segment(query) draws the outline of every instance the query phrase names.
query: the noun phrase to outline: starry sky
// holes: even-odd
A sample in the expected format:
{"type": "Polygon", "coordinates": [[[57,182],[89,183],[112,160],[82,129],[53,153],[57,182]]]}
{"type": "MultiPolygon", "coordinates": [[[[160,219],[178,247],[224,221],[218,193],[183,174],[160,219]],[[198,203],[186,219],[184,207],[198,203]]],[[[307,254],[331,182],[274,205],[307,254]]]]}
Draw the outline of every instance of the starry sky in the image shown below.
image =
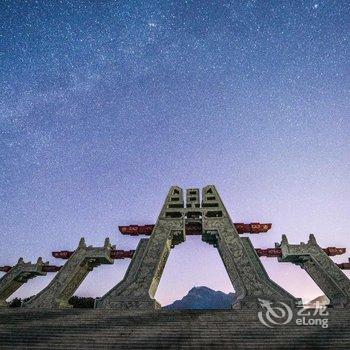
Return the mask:
{"type": "MultiPolygon", "coordinates": [[[[74,249],[82,235],[90,245],[100,246],[108,235],[119,250],[136,248],[138,237],[122,237],[117,230],[118,225],[154,223],[170,186],[197,187],[215,183],[234,222],[273,222],[273,229],[268,233],[252,237],[254,247],[273,247],[285,232],[293,243],[307,240],[309,234],[314,232],[320,245],[348,247],[349,253],[333,260],[345,263],[350,255],[349,231],[350,197],[349,46],[350,6],[347,0],[298,1],[236,0],[118,1],[68,0],[3,0],[0,4],[0,210],[1,264],[15,264],[19,257],[34,261],[39,255],[53,264],[63,264],[49,255],[52,250],[74,249]]],[[[202,242],[200,237],[190,237],[172,251],[156,296],[163,305],[181,297],[193,286],[205,285],[228,293],[232,288],[216,249],[202,242]]],[[[296,266],[278,263],[275,259],[261,258],[271,277],[296,296],[308,299],[323,294],[305,272],[296,266]]],[[[102,266],[92,272],[77,291],[80,296],[101,296],[120,281],[129,261],[116,261],[113,266],[102,266]]],[[[13,296],[31,296],[49,283],[53,274],[30,281],[13,296]]]]}

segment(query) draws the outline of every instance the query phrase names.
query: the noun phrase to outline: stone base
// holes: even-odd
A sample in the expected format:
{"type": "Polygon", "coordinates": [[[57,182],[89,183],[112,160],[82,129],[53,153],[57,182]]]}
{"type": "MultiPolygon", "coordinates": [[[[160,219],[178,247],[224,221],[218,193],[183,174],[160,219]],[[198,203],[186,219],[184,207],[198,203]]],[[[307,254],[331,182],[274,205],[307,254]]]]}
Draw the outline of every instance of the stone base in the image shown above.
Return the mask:
{"type": "Polygon", "coordinates": [[[161,305],[154,299],[148,298],[150,299],[138,299],[136,300],[131,298],[119,299],[115,300],[102,300],[96,299],[95,304],[95,308],[101,309],[105,309],[124,310],[122,311],[129,310],[156,310],[161,309],[161,305]]]}
{"type": "Polygon", "coordinates": [[[62,301],[56,300],[56,301],[52,303],[48,302],[44,303],[37,303],[34,299],[32,303],[31,300],[26,301],[28,302],[22,304],[22,308],[39,310],[42,309],[49,310],[66,309],[70,309],[74,307],[66,301],[62,301]]]}
{"type": "Polygon", "coordinates": [[[67,302],[62,302],[60,303],[59,303],[57,308],[60,309],[69,309],[73,308],[73,305],[72,305],[67,302]]]}
{"type": "Polygon", "coordinates": [[[259,300],[265,300],[272,303],[272,306],[278,306],[279,303],[283,303],[287,305],[292,309],[303,306],[302,305],[302,300],[298,298],[293,301],[289,299],[274,300],[270,300],[269,297],[259,297],[257,298],[247,297],[240,300],[238,300],[233,304],[232,305],[232,309],[237,310],[252,310],[256,309],[256,310],[264,308],[262,304],[259,300]]]}

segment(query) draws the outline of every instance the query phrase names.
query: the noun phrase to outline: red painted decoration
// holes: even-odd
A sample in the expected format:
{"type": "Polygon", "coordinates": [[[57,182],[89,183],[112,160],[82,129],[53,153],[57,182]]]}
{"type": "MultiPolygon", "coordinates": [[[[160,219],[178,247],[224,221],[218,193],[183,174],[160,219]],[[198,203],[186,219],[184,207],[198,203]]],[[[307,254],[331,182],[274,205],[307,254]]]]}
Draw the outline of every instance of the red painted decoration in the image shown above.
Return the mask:
{"type": "Polygon", "coordinates": [[[135,250],[126,251],[122,250],[112,250],[111,253],[110,257],[113,259],[117,259],[132,258],[135,251],[135,250]]]}
{"type": "MultiPolygon", "coordinates": [[[[234,223],[235,227],[239,234],[247,233],[256,234],[266,232],[271,229],[272,225],[271,223],[264,224],[258,223],[252,223],[248,224],[240,223],[234,223]]],[[[151,235],[155,225],[131,225],[127,226],[119,226],[119,230],[122,234],[134,236],[143,235],[151,235]]],[[[192,224],[190,225],[186,225],[185,229],[186,235],[202,235],[202,229],[200,224],[192,224]]]]}
{"type": "Polygon", "coordinates": [[[327,255],[332,256],[340,255],[345,253],[346,252],[346,248],[340,248],[332,247],[328,247],[323,249],[327,255]]]}
{"type": "Polygon", "coordinates": [[[69,259],[72,255],[75,252],[73,251],[54,251],[56,252],[52,252],[52,256],[56,258],[65,259],[69,259]]]}
{"type": "MultiPolygon", "coordinates": [[[[109,256],[113,259],[117,259],[132,258],[133,255],[135,251],[133,250],[128,251],[120,250],[111,250],[111,255],[109,256]]],[[[56,252],[52,252],[52,256],[56,258],[65,259],[69,259],[72,255],[75,252],[73,251],[54,251],[56,252]]]]}
{"type": "Polygon", "coordinates": [[[248,224],[240,223],[234,223],[235,227],[237,230],[239,234],[247,233],[256,234],[266,232],[270,230],[272,226],[272,224],[270,223],[263,224],[259,223],[252,223],[248,224]]]}
{"type": "Polygon", "coordinates": [[[42,268],[43,271],[46,272],[58,272],[62,267],[63,266],[48,265],[44,265],[42,268]]]}
{"type": "Polygon", "coordinates": [[[260,257],[280,257],[282,254],[282,252],[280,248],[270,248],[264,249],[256,248],[257,255],[260,257]]]}
{"type": "MultiPolygon", "coordinates": [[[[270,248],[264,249],[256,248],[256,253],[257,251],[258,256],[269,257],[278,257],[282,256],[281,248],[270,248]]],[[[346,248],[326,247],[328,248],[323,248],[323,250],[328,256],[332,256],[344,254],[346,252],[346,248]]]]}
{"type": "Polygon", "coordinates": [[[342,269],[346,270],[350,270],[350,259],[349,257],[349,262],[347,263],[341,263],[337,264],[339,268],[340,267],[342,269]]]}
{"type": "Polygon", "coordinates": [[[9,272],[11,270],[12,266],[6,266],[8,265],[4,266],[0,266],[0,271],[8,273],[6,272],[9,272]]]}
{"type": "MultiPolygon", "coordinates": [[[[61,266],[49,265],[45,265],[42,267],[42,271],[47,272],[56,272],[60,270],[61,268],[61,266]]],[[[13,266],[0,266],[0,271],[8,273],[13,266]]]]}

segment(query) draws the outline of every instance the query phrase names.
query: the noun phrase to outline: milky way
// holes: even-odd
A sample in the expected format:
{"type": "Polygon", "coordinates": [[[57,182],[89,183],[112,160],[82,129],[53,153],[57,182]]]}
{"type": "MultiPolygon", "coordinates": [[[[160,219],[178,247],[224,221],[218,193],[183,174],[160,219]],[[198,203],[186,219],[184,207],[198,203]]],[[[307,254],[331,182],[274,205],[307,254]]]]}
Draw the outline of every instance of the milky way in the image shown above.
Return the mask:
{"type": "MultiPolygon", "coordinates": [[[[29,261],[40,255],[54,263],[49,251],[60,249],[74,249],[80,237],[85,236],[88,244],[101,244],[106,235],[122,249],[135,248],[138,239],[121,237],[115,232],[118,224],[151,223],[155,221],[169,187],[175,184],[185,187],[216,184],[235,222],[265,221],[274,223],[271,232],[252,239],[255,246],[268,247],[281,240],[281,234],[286,232],[292,242],[305,241],[309,233],[315,233],[322,246],[338,245],[350,248],[348,234],[350,205],[349,40],[350,6],[348,1],[85,1],[15,1],[3,0],[0,5],[0,75],[0,210],[1,264],[14,264],[20,255],[29,261]]],[[[187,243],[173,249],[158,295],[160,301],[165,303],[182,295],[194,285],[202,284],[225,291],[232,289],[216,250],[191,237],[187,243]]],[[[264,263],[273,278],[294,294],[308,298],[321,293],[304,272],[295,267],[264,259],[264,263]],[[300,291],[300,281],[304,281],[305,289],[300,291]]],[[[128,262],[118,262],[112,267],[103,267],[93,272],[78,292],[85,295],[101,295],[121,279],[128,262]]],[[[17,293],[27,297],[49,282],[49,278],[32,281],[17,293]]],[[[346,255],[335,260],[346,261],[346,255]]]]}

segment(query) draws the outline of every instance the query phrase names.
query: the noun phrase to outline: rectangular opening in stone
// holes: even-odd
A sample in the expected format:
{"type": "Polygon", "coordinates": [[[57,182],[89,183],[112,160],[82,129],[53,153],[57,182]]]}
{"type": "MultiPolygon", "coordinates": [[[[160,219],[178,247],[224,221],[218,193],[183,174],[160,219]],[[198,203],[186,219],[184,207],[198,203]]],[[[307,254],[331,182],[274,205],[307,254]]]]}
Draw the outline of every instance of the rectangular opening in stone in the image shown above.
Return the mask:
{"type": "Polygon", "coordinates": [[[223,213],[222,215],[222,211],[208,211],[206,214],[207,217],[222,217],[223,213]]]}
{"type": "Polygon", "coordinates": [[[218,207],[219,206],[218,203],[203,203],[203,207],[218,207]]]}
{"type": "Polygon", "coordinates": [[[168,208],[182,208],[183,207],[181,203],[172,203],[174,204],[170,204],[169,203],[168,208]]]}
{"type": "Polygon", "coordinates": [[[182,213],[180,212],[166,212],[165,215],[165,217],[170,218],[180,218],[182,217],[182,213]]]}

